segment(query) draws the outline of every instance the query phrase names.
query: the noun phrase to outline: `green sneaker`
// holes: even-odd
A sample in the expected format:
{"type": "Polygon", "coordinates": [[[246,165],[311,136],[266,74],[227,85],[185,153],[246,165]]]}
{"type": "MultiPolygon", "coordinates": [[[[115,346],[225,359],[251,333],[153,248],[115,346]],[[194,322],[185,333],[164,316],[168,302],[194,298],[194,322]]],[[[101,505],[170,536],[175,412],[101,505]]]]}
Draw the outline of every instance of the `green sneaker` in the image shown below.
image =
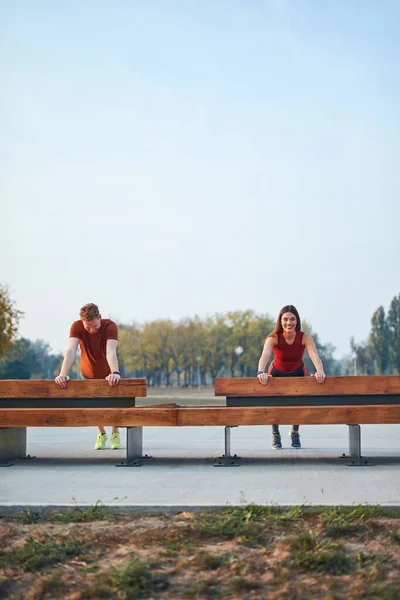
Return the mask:
{"type": "Polygon", "coordinates": [[[120,449],[121,447],[120,434],[118,433],[112,433],[111,438],[111,449],[120,449]]]}
{"type": "Polygon", "coordinates": [[[99,433],[97,436],[95,447],[96,450],[103,449],[105,449],[105,445],[108,438],[105,432],[104,434],[99,433]]]}

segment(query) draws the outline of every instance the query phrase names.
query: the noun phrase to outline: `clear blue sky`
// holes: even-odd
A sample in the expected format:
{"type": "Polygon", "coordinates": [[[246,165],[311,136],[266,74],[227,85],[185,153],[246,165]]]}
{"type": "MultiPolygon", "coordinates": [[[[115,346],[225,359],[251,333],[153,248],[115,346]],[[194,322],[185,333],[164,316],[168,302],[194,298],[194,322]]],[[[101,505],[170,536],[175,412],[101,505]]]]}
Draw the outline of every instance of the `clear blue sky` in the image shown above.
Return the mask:
{"type": "Polygon", "coordinates": [[[367,337],[372,313],[382,303],[385,307],[400,290],[399,113],[400,3],[396,0],[141,0],[70,0],[66,2],[16,0],[0,3],[0,192],[2,201],[0,282],[7,283],[20,309],[26,312],[20,331],[26,337],[46,339],[55,350],[64,350],[70,325],[84,302],[98,302],[103,315],[127,322],[180,317],[249,308],[275,316],[283,304],[293,303],[324,340],[337,346],[337,357],[348,351],[351,334],[359,341],[367,337]]]}

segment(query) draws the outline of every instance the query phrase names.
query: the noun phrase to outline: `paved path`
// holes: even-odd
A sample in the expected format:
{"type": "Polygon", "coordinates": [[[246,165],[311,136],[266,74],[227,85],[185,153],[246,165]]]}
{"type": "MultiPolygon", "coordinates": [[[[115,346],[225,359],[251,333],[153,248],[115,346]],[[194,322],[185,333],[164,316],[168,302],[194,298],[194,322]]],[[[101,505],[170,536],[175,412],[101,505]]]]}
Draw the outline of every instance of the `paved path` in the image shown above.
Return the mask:
{"type": "MultiPolygon", "coordinates": [[[[295,451],[289,448],[289,426],[281,426],[284,449],[280,451],[270,449],[271,431],[268,426],[232,428],[232,452],[242,456],[240,468],[213,468],[216,457],[223,453],[223,427],[144,428],[144,451],[154,456],[157,460],[143,461],[142,468],[115,468],[115,464],[124,459],[124,451],[95,451],[93,447],[96,435],[96,428],[29,428],[28,433],[28,453],[38,455],[35,461],[17,461],[14,467],[0,469],[0,506],[23,505],[89,505],[100,501],[105,504],[119,506],[200,506],[251,503],[286,505],[306,503],[312,505],[347,505],[363,503],[375,504],[400,505],[400,427],[396,425],[362,426],[362,441],[363,455],[373,458],[374,467],[345,467],[345,461],[336,458],[348,449],[348,431],[346,426],[301,426],[303,449],[295,451]]],[[[121,436],[125,443],[125,429],[121,436]]]]}

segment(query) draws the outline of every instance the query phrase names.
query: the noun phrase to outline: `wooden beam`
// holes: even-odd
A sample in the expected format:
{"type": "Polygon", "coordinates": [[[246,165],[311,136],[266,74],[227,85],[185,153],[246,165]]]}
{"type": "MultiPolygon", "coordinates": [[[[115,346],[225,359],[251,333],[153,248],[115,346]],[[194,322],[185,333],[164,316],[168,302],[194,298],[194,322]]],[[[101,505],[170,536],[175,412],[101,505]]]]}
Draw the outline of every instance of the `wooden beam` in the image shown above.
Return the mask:
{"type": "Polygon", "coordinates": [[[64,390],[56,384],[53,380],[0,380],[0,398],[94,398],[107,397],[111,398],[134,397],[147,397],[146,379],[142,378],[134,379],[121,379],[119,384],[113,387],[109,386],[108,382],[103,379],[97,380],[69,380],[67,386],[64,390]]]}
{"type": "Polygon", "coordinates": [[[233,426],[287,424],[375,424],[400,423],[400,405],[358,406],[291,407],[186,407],[170,408],[148,407],[105,409],[0,409],[0,427],[74,427],[104,425],[129,426],[233,426]]]}
{"type": "Polygon", "coordinates": [[[362,376],[328,377],[322,384],[318,384],[314,377],[278,378],[271,378],[267,385],[262,385],[256,377],[250,378],[215,378],[215,396],[294,396],[299,395],[303,396],[358,395],[381,395],[400,394],[400,376],[393,376],[362,376]]]}
{"type": "Polygon", "coordinates": [[[87,409],[83,408],[61,409],[52,408],[46,409],[0,409],[0,427],[78,427],[104,425],[125,426],[177,426],[177,414],[176,409],[139,407],[140,408],[123,408],[87,409]]]}
{"type": "Polygon", "coordinates": [[[194,407],[183,409],[178,409],[178,426],[232,426],[286,424],[284,425],[301,424],[376,424],[400,423],[400,406],[385,405],[377,406],[333,406],[311,407],[242,407],[238,408],[220,407],[194,407]]]}

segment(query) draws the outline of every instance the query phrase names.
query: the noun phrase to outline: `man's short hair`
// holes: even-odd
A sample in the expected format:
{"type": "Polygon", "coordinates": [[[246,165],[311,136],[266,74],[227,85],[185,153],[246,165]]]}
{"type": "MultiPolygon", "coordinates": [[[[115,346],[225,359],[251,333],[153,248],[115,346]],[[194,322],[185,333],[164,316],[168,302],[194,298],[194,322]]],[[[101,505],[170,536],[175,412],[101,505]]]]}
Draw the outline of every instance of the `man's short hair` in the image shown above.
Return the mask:
{"type": "Polygon", "coordinates": [[[87,303],[80,309],[80,313],[79,313],[81,320],[86,321],[91,321],[95,319],[99,319],[100,318],[100,314],[99,309],[97,305],[93,303],[87,303]]]}

